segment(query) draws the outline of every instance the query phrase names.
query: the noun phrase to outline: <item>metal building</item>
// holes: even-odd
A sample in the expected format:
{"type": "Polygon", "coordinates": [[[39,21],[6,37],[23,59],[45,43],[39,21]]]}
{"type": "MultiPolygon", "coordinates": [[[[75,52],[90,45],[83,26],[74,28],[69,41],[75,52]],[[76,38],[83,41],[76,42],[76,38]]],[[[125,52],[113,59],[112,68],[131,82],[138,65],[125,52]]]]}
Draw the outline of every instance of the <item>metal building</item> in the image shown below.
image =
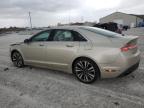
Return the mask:
{"type": "Polygon", "coordinates": [[[103,23],[114,22],[119,24],[126,25],[132,27],[136,27],[140,22],[144,22],[144,15],[138,15],[132,14],[128,14],[120,12],[117,12],[113,13],[109,15],[99,19],[101,20],[98,22],[103,23]]]}

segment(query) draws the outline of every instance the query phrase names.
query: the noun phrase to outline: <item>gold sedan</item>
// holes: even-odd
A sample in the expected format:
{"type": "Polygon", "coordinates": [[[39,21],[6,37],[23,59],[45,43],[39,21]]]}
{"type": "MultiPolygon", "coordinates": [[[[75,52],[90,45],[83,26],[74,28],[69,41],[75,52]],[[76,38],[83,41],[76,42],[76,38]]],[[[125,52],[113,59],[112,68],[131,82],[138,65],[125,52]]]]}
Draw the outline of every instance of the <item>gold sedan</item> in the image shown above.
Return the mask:
{"type": "Polygon", "coordinates": [[[111,78],[125,75],[130,73],[138,68],[140,60],[140,52],[137,45],[138,36],[123,36],[119,34],[98,28],[83,26],[64,26],[62,27],[54,27],[47,30],[41,32],[35,35],[21,43],[11,44],[10,51],[11,59],[15,66],[19,67],[23,67],[25,65],[31,65],[41,67],[73,73],[80,81],[86,83],[90,83],[94,82],[97,78],[111,78]]]}

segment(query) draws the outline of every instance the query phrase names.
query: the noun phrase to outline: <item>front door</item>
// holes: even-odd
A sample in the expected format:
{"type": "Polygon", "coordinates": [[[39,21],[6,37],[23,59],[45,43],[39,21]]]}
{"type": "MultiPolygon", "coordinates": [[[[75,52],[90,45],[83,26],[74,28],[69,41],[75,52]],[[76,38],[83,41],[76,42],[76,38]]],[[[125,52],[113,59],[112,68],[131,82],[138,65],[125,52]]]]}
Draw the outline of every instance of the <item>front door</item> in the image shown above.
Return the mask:
{"type": "Polygon", "coordinates": [[[25,62],[38,64],[42,64],[44,62],[46,54],[46,43],[49,41],[47,41],[50,34],[50,31],[45,31],[40,33],[39,33],[31,38],[29,43],[24,43],[21,48],[24,56],[25,62]]]}

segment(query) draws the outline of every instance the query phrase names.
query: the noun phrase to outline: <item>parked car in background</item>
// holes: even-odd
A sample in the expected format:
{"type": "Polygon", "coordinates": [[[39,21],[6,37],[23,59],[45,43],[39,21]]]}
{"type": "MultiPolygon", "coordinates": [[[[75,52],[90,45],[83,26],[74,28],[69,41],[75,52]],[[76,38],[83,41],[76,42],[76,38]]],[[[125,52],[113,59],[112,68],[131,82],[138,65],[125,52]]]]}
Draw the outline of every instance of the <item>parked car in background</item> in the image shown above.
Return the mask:
{"type": "Polygon", "coordinates": [[[139,22],[138,27],[144,27],[144,20],[143,22],[139,22]]]}
{"type": "Polygon", "coordinates": [[[41,67],[73,73],[81,82],[87,83],[91,83],[95,81],[99,78],[111,78],[125,75],[130,73],[138,68],[140,60],[140,52],[137,45],[138,36],[126,36],[124,37],[120,34],[94,27],[80,26],[63,26],[61,27],[54,27],[47,30],[41,32],[35,35],[28,39],[24,40],[24,42],[13,44],[10,47],[10,55],[12,61],[14,65],[18,67],[22,67],[25,65],[31,65],[41,67]]]}
{"type": "Polygon", "coordinates": [[[130,28],[128,27],[130,26],[118,24],[113,22],[109,22],[107,23],[102,23],[104,24],[99,23],[94,25],[94,27],[96,27],[108,30],[114,32],[121,34],[122,34],[123,29],[125,31],[130,28]]]}

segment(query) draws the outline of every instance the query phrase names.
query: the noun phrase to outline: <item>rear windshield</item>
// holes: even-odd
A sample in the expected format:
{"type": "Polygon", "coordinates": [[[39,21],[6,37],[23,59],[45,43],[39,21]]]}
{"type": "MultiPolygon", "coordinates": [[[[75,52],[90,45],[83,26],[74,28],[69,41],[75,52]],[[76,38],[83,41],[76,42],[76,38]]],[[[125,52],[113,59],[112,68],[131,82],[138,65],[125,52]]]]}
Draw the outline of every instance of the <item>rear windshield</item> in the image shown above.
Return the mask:
{"type": "Polygon", "coordinates": [[[94,33],[99,34],[106,37],[115,38],[121,37],[122,35],[117,33],[106,30],[100,28],[94,27],[81,27],[80,29],[86,30],[94,33]]]}

